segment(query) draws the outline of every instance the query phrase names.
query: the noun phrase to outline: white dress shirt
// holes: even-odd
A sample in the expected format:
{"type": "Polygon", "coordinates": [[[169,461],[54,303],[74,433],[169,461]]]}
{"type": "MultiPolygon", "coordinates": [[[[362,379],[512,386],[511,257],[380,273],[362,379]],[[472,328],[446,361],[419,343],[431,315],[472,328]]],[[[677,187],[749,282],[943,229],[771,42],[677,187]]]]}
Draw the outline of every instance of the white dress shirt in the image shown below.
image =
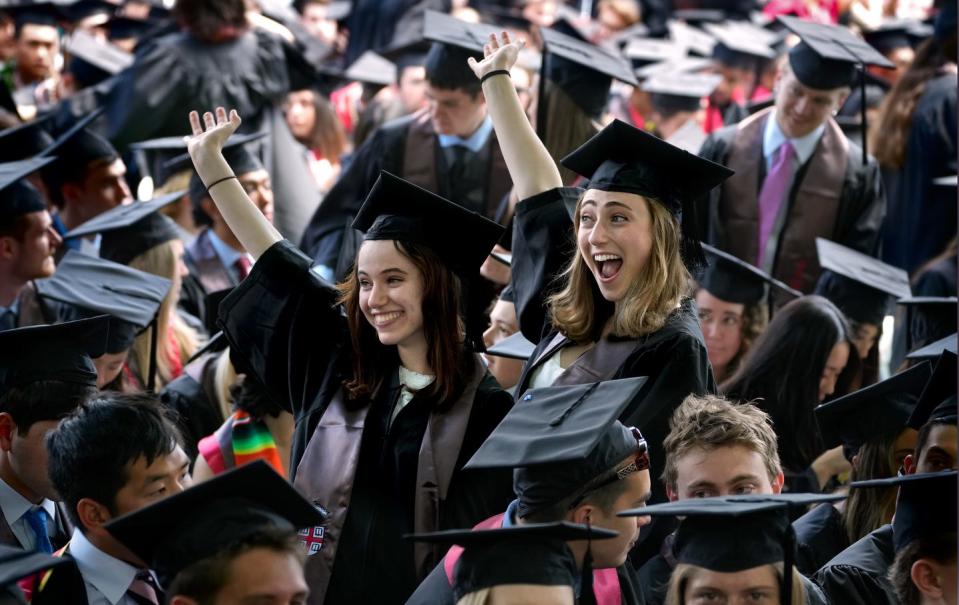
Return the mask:
{"type": "Polygon", "coordinates": [[[69,553],[75,561],[84,581],[89,605],[138,605],[135,601],[127,595],[127,591],[136,576],[138,569],[129,564],[103,552],[87,540],[83,533],[75,529],[69,547],[69,553]]]}
{"type": "MultiPolygon", "coordinates": [[[[36,537],[33,530],[24,516],[27,512],[31,510],[35,505],[20,494],[0,478],[0,506],[7,524],[20,543],[21,547],[27,550],[37,550],[36,537]]],[[[39,505],[47,514],[47,533],[51,538],[56,535],[57,525],[56,520],[57,512],[56,503],[45,498],[39,505]]]]}

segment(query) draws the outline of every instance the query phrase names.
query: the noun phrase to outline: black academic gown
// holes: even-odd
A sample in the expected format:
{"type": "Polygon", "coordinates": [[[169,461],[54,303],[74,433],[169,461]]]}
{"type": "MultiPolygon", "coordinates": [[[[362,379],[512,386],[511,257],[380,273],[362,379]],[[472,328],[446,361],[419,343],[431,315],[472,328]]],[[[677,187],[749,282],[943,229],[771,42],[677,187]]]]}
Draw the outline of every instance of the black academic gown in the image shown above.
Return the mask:
{"type": "MultiPolygon", "coordinates": [[[[668,318],[664,326],[654,333],[635,339],[605,338],[569,366],[554,384],[581,384],[593,381],[647,376],[648,380],[635,401],[627,407],[619,419],[626,425],[639,427],[648,442],[652,477],[659,478],[665,465],[662,441],[669,431],[669,420],[674,410],[690,394],[716,393],[716,387],[693,300],[686,300],[668,318]]],[[[575,252],[568,207],[574,204],[580,193],[576,188],[560,188],[541,193],[518,204],[514,219],[512,283],[520,328],[526,338],[538,344],[525,367],[516,391],[518,403],[522,401],[522,393],[528,389],[533,372],[553,353],[572,343],[553,329],[547,319],[546,298],[556,285],[555,280],[575,252]]],[[[638,566],[657,553],[668,524],[657,519],[642,531],[632,559],[638,566]]],[[[660,481],[654,479],[652,503],[666,501],[665,491],[660,481]]]]}
{"type": "Polygon", "coordinates": [[[796,568],[805,576],[810,576],[843,550],[849,546],[843,526],[841,514],[831,503],[825,503],[817,506],[792,523],[796,536],[797,549],[796,568]]]}
{"type": "Polygon", "coordinates": [[[215,361],[218,356],[214,354],[206,354],[191,362],[185,366],[182,374],[170,382],[160,391],[159,398],[164,405],[176,412],[178,422],[183,438],[183,448],[191,460],[195,460],[198,453],[198,444],[201,439],[214,433],[225,420],[218,406],[215,390],[215,361]]]}
{"type": "Polygon", "coordinates": [[[67,550],[57,556],[69,559],[71,564],[49,570],[38,576],[33,588],[32,605],[88,605],[86,589],[83,577],[72,558],[67,550]]]}
{"type": "MultiPolygon", "coordinates": [[[[471,353],[463,358],[473,360],[472,400],[467,402],[468,418],[460,440],[454,444],[441,429],[454,422],[450,416],[463,399],[446,406],[416,396],[388,426],[388,420],[400,391],[396,375],[366,403],[344,403],[342,381],[349,371],[352,351],[344,316],[335,302],[337,292],[310,271],[311,261],[285,240],[265,251],[247,278],[221,304],[221,321],[233,354],[243,359],[280,404],[293,414],[296,422],[291,458],[291,479],[300,492],[330,513],[321,550],[309,558],[306,568],[312,603],[403,603],[422,578],[416,570],[414,545],[401,537],[422,525],[419,503],[423,492],[440,493],[427,526],[434,530],[469,527],[503,509],[513,497],[510,471],[461,471],[464,464],[508,411],[512,401],[471,353]],[[426,455],[450,472],[446,495],[436,484],[420,485],[420,464],[426,455]],[[443,449],[443,442],[458,450],[457,456],[443,449]],[[321,499],[312,494],[324,490],[332,493],[321,499]],[[423,437],[432,426],[432,441],[423,437]],[[314,434],[327,436],[318,442],[314,434]]],[[[422,575],[435,565],[436,557],[422,575]]]]}
{"type": "Polygon", "coordinates": [[[887,577],[887,573],[895,558],[892,524],[887,524],[867,535],[837,555],[813,575],[813,581],[822,588],[831,603],[846,605],[897,605],[898,601],[893,588],[887,577]]]}
{"type": "Polygon", "coordinates": [[[957,174],[957,136],[957,77],[955,73],[945,73],[929,81],[914,110],[907,143],[904,165],[901,169],[883,168],[889,202],[888,215],[884,224],[882,257],[884,261],[904,269],[912,273],[924,263],[942,252],[951,239],[956,236],[957,207],[955,188],[934,185],[934,178],[957,174]]]}

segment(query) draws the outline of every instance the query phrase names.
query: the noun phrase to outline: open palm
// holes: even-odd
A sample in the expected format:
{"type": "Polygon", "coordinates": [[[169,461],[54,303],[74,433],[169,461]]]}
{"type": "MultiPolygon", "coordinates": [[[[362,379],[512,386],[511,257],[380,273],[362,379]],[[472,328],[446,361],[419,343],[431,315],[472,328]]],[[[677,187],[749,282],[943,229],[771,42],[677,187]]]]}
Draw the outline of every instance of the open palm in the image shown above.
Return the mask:
{"type": "Polygon", "coordinates": [[[517,61],[518,55],[524,44],[522,41],[512,42],[508,33],[503,31],[498,40],[496,35],[491,34],[488,43],[484,45],[484,57],[483,61],[476,61],[472,56],[468,60],[468,64],[478,78],[481,78],[488,73],[497,70],[510,70],[517,61]]]}

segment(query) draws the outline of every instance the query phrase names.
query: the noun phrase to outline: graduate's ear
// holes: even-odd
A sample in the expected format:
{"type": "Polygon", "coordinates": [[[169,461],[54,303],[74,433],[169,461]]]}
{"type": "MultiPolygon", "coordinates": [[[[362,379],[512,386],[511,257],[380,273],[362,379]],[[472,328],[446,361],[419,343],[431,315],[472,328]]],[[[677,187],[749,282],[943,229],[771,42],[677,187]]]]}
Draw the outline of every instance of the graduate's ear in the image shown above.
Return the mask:
{"type": "Polygon", "coordinates": [[[567,519],[573,523],[585,525],[592,525],[597,516],[597,512],[596,507],[590,504],[583,504],[572,511],[567,519]]]}
{"type": "Polygon", "coordinates": [[[0,259],[12,259],[17,255],[18,243],[14,237],[10,236],[0,237],[0,259]]]}
{"type": "Polygon", "coordinates": [[[191,598],[183,596],[177,595],[172,597],[169,601],[169,605],[199,605],[197,601],[191,598]]]}
{"type": "Polygon", "coordinates": [[[783,471],[780,471],[775,479],[771,484],[772,492],[774,494],[780,494],[784,486],[784,475],[783,471]]]}
{"type": "Polygon", "coordinates": [[[11,451],[12,447],[12,441],[14,434],[17,430],[17,426],[12,416],[8,413],[0,413],[0,450],[7,452],[11,451]]]}
{"type": "Polygon", "coordinates": [[[911,578],[913,583],[922,595],[930,599],[941,599],[943,596],[943,582],[944,580],[940,564],[928,559],[919,559],[913,563],[911,570],[911,578]]]}
{"type": "Polygon", "coordinates": [[[86,529],[93,529],[101,527],[114,518],[109,510],[103,505],[90,498],[83,498],[77,502],[77,513],[80,520],[86,529]]]}
{"type": "Polygon", "coordinates": [[[667,501],[675,501],[679,499],[678,494],[671,485],[667,484],[665,487],[666,489],[667,501]]]}
{"type": "Polygon", "coordinates": [[[917,462],[915,454],[908,454],[904,457],[902,465],[905,475],[914,474],[916,470],[916,466],[917,462]]]}

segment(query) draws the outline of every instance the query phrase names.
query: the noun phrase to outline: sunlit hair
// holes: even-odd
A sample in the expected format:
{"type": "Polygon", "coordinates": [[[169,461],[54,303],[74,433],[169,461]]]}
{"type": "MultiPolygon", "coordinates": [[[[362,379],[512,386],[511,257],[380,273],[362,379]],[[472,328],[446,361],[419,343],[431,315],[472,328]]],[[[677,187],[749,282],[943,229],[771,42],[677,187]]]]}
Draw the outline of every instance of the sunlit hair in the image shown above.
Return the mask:
{"type": "MultiPolygon", "coordinates": [[[[894,486],[881,488],[849,490],[849,494],[842,512],[842,522],[846,537],[851,545],[872,531],[891,521],[895,508],[898,489],[894,486]]],[[[897,431],[875,437],[861,446],[858,452],[858,457],[850,475],[849,481],[860,481],[893,477],[899,469],[893,468],[893,454],[892,449],[901,432],[897,431]]]]}
{"type": "Polygon", "coordinates": [[[769,321],[769,314],[767,305],[761,302],[759,303],[745,305],[742,318],[741,333],[741,343],[739,349],[734,357],[730,361],[727,367],[727,375],[734,372],[752,345],[765,329],[769,321]]]}
{"type": "MultiPolygon", "coordinates": [[[[686,589],[690,582],[703,568],[687,564],[679,563],[674,569],[670,578],[664,602],[665,605],[685,605],[685,595],[686,589]]],[[[799,605],[807,603],[807,595],[805,587],[802,582],[802,575],[793,567],[792,574],[792,593],[791,597],[792,603],[799,605]]],[[[771,565],[775,569],[777,581],[777,589],[781,586],[783,579],[783,563],[775,563],[771,565]]]]}
{"type": "MultiPolygon", "coordinates": [[[[174,346],[178,348],[179,357],[184,364],[200,346],[200,338],[196,331],[185,323],[177,313],[177,305],[179,297],[181,282],[179,266],[178,240],[169,240],[150,249],[131,260],[128,264],[132,268],[172,280],[172,285],[160,308],[157,324],[158,335],[156,356],[157,366],[156,389],[158,390],[174,378],[169,360],[174,346]],[[166,336],[171,330],[173,335],[173,342],[166,336]]],[[[148,328],[136,338],[129,352],[139,372],[138,378],[143,386],[147,384],[150,361],[151,332],[148,328]]]]}
{"type": "MultiPolygon", "coordinates": [[[[428,346],[427,360],[435,379],[425,393],[439,402],[445,402],[461,391],[473,367],[464,361],[464,349],[463,344],[464,324],[460,314],[462,296],[460,281],[429,247],[416,243],[393,241],[396,250],[411,261],[422,275],[423,287],[422,305],[423,327],[428,346]]],[[[381,345],[374,327],[369,324],[360,307],[360,289],[357,266],[355,265],[349,277],[337,286],[340,294],[339,302],[345,306],[353,352],[351,377],[344,381],[344,386],[351,400],[367,400],[388,378],[399,362],[397,347],[381,345]]]]}
{"type": "MultiPolygon", "coordinates": [[[[599,339],[608,320],[612,319],[612,334],[635,339],[661,329],[669,315],[689,292],[690,276],[680,256],[680,230],[678,222],[661,203],[642,198],[649,210],[651,219],[652,244],[649,257],[639,277],[631,286],[617,308],[613,303],[604,299],[586,262],[578,250],[560,277],[561,289],[547,299],[553,325],[570,339],[578,343],[588,343],[599,339]]],[[[582,198],[577,203],[573,221],[574,233],[578,236],[582,198]]]]}

